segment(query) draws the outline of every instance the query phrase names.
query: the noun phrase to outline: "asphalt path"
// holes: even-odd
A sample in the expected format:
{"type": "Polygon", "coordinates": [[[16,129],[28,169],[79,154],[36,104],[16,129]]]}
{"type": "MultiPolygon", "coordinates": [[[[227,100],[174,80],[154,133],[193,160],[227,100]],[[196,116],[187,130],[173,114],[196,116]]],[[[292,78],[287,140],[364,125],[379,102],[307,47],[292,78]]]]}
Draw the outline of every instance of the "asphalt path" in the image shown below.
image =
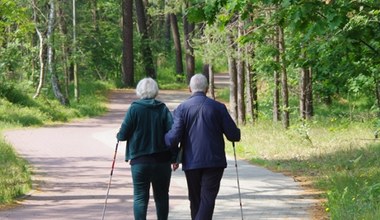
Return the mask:
{"type": "MultiPolygon", "coordinates": [[[[118,90],[111,93],[109,97],[108,113],[104,116],[53,126],[15,130],[4,132],[5,139],[12,144],[19,154],[31,163],[34,173],[33,178],[34,186],[29,195],[19,201],[17,205],[0,212],[0,220],[36,219],[40,220],[63,219],[78,219],[89,220],[102,218],[106,192],[110,178],[111,167],[116,147],[116,135],[128,106],[136,97],[133,90],[118,90]]],[[[251,165],[244,161],[237,161],[242,204],[240,205],[237,183],[237,175],[234,158],[229,156],[228,163],[221,185],[221,189],[216,202],[214,219],[258,219],[313,219],[311,211],[317,200],[290,177],[257,166],[251,165]]],[[[105,219],[115,220],[124,219],[133,219],[133,208],[132,181],[130,171],[130,165],[124,162],[125,142],[119,142],[115,165],[105,213],[105,219]]],[[[183,171],[179,169],[172,174],[170,193],[170,207],[169,220],[191,219],[185,177],[183,171]]],[[[190,95],[187,91],[161,91],[157,99],[165,102],[170,109],[174,109],[178,104],[190,95]]],[[[151,197],[148,212],[148,219],[156,219],[154,202],[151,197]]],[[[232,147],[230,143],[225,147],[232,147]]]]}

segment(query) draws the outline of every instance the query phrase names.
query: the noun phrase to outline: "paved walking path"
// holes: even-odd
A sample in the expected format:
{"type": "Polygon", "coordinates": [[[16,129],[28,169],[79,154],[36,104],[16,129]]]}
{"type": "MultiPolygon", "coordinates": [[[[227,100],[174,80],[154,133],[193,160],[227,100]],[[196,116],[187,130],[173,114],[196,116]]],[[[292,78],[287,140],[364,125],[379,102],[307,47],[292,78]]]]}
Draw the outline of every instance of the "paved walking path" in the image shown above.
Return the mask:
{"type": "MultiPolygon", "coordinates": [[[[31,194],[13,208],[0,211],[0,220],[34,219],[36,220],[67,219],[89,220],[101,219],[103,211],[105,196],[110,175],[111,166],[116,144],[116,135],[129,103],[136,98],[133,91],[114,91],[110,97],[109,112],[105,116],[79,121],[57,126],[25,129],[5,132],[5,137],[23,157],[30,161],[34,168],[34,175],[35,187],[31,194]]],[[[238,166],[244,219],[295,219],[313,219],[310,213],[311,207],[317,203],[311,195],[307,195],[293,178],[269,171],[242,161],[238,161],[238,166]]],[[[124,162],[125,142],[120,142],[109,195],[105,219],[116,220],[127,219],[133,219],[132,206],[132,187],[129,164],[124,162]]],[[[242,219],[240,209],[236,172],[233,158],[229,158],[227,168],[221,184],[221,189],[216,204],[214,219],[242,219]]],[[[190,219],[189,203],[187,199],[187,190],[184,174],[180,169],[173,173],[170,191],[170,220],[190,219]]],[[[172,109],[189,96],[188,91],[161,91],[158,99],[163,101],[172,109]]],[[[150,201],[148,219],[156,219],[153,200],[150,201]]]]}

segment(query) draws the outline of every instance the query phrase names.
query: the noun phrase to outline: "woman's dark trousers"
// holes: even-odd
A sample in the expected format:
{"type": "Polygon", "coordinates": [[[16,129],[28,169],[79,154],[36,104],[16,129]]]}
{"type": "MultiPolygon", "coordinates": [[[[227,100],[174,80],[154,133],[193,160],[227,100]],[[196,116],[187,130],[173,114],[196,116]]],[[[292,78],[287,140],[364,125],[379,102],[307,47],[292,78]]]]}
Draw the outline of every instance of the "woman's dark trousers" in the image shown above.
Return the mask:
{"type": "Polygon", "coordinates": [[[166,163],[135,164],[131,166],[133,182],[134,194],[134,214],[135,220],[146,220],[147,211],[149,199],[150,187],[151,183],[153,188],[153,193],[156,206],[157,220],[168,220],[169,204],[169,190],[171,174],[171,164],[168,162],[166,163]]]}

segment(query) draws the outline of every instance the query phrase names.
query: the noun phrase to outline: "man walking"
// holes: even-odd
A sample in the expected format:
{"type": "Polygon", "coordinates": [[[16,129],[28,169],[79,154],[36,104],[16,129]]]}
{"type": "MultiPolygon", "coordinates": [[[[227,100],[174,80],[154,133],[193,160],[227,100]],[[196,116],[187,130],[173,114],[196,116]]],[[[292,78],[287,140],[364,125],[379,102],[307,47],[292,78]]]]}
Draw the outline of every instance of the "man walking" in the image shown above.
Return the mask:
{"type": "Polygon", "coordinates": [[[189,89],[192,94],[190,98],[180,104],[174,112],[174,123],[171,129],[165,136],[165,143],[175,149],[179,143],[183,148],[182,168],[185,172],[188,188],[188,194],[190,202],[191,216],[192,220],[211,220],[212,218],[216,200],[224,170],[227,166],[225,151],[224,134],[229,141],[240,141],[240,130],[230,116],[225,105],[207,97],[208,83],[206,77],[201,74],[195,74],[190,81],[189,89]]]}

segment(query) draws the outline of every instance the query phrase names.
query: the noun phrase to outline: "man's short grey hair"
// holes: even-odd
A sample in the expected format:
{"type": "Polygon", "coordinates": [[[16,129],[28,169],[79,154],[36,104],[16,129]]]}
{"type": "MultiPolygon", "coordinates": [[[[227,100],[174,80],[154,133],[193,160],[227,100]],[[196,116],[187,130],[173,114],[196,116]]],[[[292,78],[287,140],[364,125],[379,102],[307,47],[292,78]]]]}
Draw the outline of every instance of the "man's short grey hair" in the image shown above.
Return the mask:
{"type": "Polygon", "coordinates": [[[141,99],[151,99],[155,98],[158,94],[159,88],[158,90],[158,85],[154,79],[147,77],[149,78],[145,78],[139,81],[136,88],[136,95],[141,99]]]}
{"type": "Polygon", "coordinates": [[[189,86],[191,90],[192,93],[199,92],[205,92],[206,94],[208,87],[208,82],[206,77],[202,74],[196,74],[190,79],[190,83],[189,86]]]}

